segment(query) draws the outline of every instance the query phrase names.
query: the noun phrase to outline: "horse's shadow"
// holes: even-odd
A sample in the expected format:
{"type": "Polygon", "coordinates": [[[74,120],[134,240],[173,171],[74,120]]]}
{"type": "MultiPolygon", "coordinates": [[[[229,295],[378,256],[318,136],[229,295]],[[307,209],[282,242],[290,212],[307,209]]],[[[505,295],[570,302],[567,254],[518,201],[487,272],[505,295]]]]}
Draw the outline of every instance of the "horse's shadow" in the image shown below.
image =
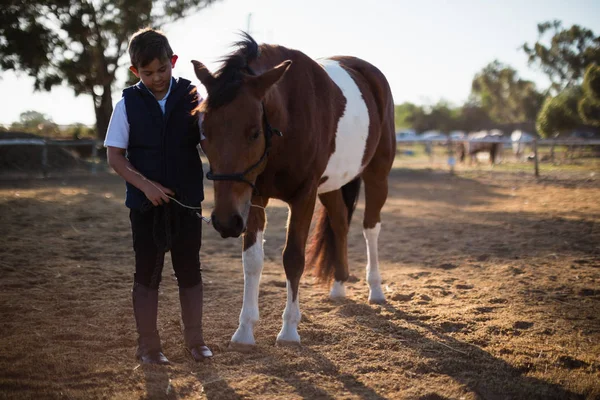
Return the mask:
{"type": "MultiPolygon", "coordinates": [[[[264,367],[261,367],[256,370],[252,369],[252,373],[257,375],[264,374],[283,380],[289,385],[295,388],[297,393],[303,398],[308,399],[335,399],[335,397],[329,394],[324,390],[312,383],[299,377],[293,368],[289,368],[289,362],[275,356],[268,351],[266,353],[258,349],[254,349],[246,355],[249,357],[257,357],[263,360],[264,367]]],[[[196,375],[198,382],[202,385],[204,393],[207,399],[231,400],[241,399],[245,397],[236,392],[227,382],[227,378],[222,377],[216,370],[204,370],[202,373],[198,367],[196,375]]],[[[370,389],[364,386],[353,377],[348,375],[341,375],[342,382],[348,383],[347,387],[357,388],[355,386],[362,386],[360,391],[374,394],[365,397],[371,399],[383,399],[370,389]]],[[[322,363],[323,367],[329,371],[338,370],[327,358],[310,350],[308,350],[311,356],[322,363]]],[[[294,350],[301,351],[305,356],[307,349],[299,347],[294,350]]]]}
{"type": "MultiPolygon", "coordinates": [[[[367,318],[355,318],[357,323],[375,331],[380,331],[381,325],[394,326],[396,331],[394,336],[404,338],[401,343],[422,357],[435,360],[430,372],[448,376],[464,385],[483,399],[582,399],[586,397],[570,391],[556,384],[549,383],[542,380],[524,375],[525,371],[511,365],[505,361],[496,357],[476,346],[456,339],[437,330],[431,326],[398,309],[389,303],[382,305],[380,310],[367,304],[354,302],[353,300],[344,300],[360,310],[360,315],[367,318]],[[380,315],[381,310],[391,313],[394,320],[402,320],[416,327],[414,329],[404,326],[400,328],[390,323],[390,317],[380,315]],[[441,351],[430,351],[437,348],[441,351]],[[452,356],[447,356],[450,351],[452,356]],[[510,385],[506,386],[507,381],[510,385]]],[[[443,398],[434,393],[430,393],[431,398],[443,398]]]]}
{"type": "Polygon", "coordinates": [[[298,374],[298,370],[309,370],[314,373],[318,371],[321,375],[331,377],[340,382],[346,391],[360,398],[367,399],[382,400],[386,398],[381,396],[373,389],[367,386],[351,374],[341,372],[339,368],[329,359],[322,354],[310,348],[310,346],[304,345],[296,347],[291,347],[286,351],[292,353],[297,352],[311,360],[306,363],[309,365],[298,365],[295,367],[290,367],[289,360],[271,357],[269,359],[258,372],[284,380],[287,384],[295,388],[297,394],[306,399],[335,399],[337,394],[333,395],[298,374]]]}

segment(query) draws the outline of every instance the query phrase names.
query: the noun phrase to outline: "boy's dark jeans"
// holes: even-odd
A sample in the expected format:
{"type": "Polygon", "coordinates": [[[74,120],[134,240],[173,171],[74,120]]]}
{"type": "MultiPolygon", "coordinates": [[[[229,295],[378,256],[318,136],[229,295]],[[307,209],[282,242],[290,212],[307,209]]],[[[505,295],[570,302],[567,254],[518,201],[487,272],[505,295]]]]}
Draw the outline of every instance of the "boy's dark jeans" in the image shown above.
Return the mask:
{"type": "Polygon", "coordinates": [[[191,212],[171,202],[165,205],[148,209],[144,211],[130,209],[130,217],[135,255],[135,269],[134,282],[155,290],[159,287],[164,261],[165,250],[161,239],[156,238],[165,234],[162,222],[158,223],[166,211],[169,219],[168,227],[172,227],[170,233],[170,248],[173,267],[179,288],[189,288],[201,283],[201,276],[199,252],[201,246],[202,226],[202,220],[191,212]],[[156,232],[162,228],[163,232],[156,232]]]}

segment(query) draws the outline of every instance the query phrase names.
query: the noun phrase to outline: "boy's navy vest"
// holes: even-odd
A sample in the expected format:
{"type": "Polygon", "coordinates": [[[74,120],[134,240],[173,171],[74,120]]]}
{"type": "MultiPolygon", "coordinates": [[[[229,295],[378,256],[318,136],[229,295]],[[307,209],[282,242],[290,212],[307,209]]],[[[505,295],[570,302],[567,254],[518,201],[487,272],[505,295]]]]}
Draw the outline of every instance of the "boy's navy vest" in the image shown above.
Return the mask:
{"type": "MultiPolygon", "coordinates": [[[[124,90],[123,94],[127,116],[130,127],[127,157],[130,163],[146,178],[174,191],[176,198],[186,205],[197,207],[204,198],[202,165],[196,145],[200,142],[200,134],[197,119],[191,112],[198,106],[198,95],[189,81],[181,78],[177,80],[172,78],[171,91],[166,102],[164,116],[156,99],[141,82],[124,90]]],[[[127,182],[126,206],[132,209],[144,209],[152,205],[143,192],[127,182]]]]}

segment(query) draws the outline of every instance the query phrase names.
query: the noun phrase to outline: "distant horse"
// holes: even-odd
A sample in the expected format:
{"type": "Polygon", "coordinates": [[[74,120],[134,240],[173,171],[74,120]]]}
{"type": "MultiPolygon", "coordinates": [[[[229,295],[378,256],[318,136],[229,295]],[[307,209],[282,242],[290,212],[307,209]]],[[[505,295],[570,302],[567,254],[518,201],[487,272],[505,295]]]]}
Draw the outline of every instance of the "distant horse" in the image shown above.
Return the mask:
{"type": "Polygon", "coordinates": [[[458,146],[460,161],[464,162],[467,156],[469,156],[470,163],[476,160],[477,153],[485,152],[489,153],[489,157],[491,165],[495,164],[496,160],[502,153],[503,143],[498,143],[478,142],[485,140],[497,139],[502,136],[502,132],[498,130],[492,130],[490,131],[482,131],[471,133],[467,136],[467,141],[461,142],[458,146]]]}
{"type": "Polygon", "coordinates": [[[297,327],[301,317],[299,302],[299,283],[305,267],[305,249],[317,196],[323,205],[315,227],[307,264],[321,280],[334,283],[329,294],[333,298],[345,296],[344,282],[348,280],[347,234],[362,180],[365,185],[366,204],[363,225],[367,248],[366,278],[369,285],[369,302],[380,303],[385,301],[379,270],[377,242],[381,224],[380,212],[388,195],[388,175],[395,157],[394,105],[389,85],[383,74],[374,66],[358,58],[343,56],[314,61],[301,52],[276,45],[259,45],[246,33],[236,51],[225,59],[220,69],[213,75],[201,62],[193,61],[196,76],[207,89],[208,97],[198,110],[204,113],[203,130],[206,138],[202,145],[211,166],[206,178],[214,180],[214,210],[211,216],[213,225],[223,238],[243,236],[244,297],[238,328],[231,340],[232,346],[255,344],[253,329],[259,318],[258,295],[264,256],[263,237],[266,221],[265,208],[270,198],[280,199],[289,205],[289,212],[286,243],[283,252],[283,263],[287,280],[287,299],[282,328],[277,337],[277,343],[300,343],[297,327]]]}
{"type": "Polygon", "coordinates": [[[527,147],[531,147],[531,145],[534,139],[534,136],[528,133],[524,132],[520,130],[516,130],[512,132],[511,137],[512,147],[513,153],[518,160],[525,158],[525,154],[527,147]]]}

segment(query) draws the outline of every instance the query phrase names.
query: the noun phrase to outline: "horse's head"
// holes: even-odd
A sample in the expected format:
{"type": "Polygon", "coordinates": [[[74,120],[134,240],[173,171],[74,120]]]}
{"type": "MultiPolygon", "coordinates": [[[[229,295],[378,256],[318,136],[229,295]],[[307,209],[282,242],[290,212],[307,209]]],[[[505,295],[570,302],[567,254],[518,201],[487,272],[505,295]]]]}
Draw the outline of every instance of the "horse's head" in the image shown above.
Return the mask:
{"type": "Polygon", "coordinates": [[[237,237],[245,230],[256,179],[265,168],[273,131],[267,121],[263,104],[263,99],[269,90],[284,75],[292,61],[286,61],[258,75],[253,75],[248,67],[240,68],[227,64],[235,64],[235,59],[230,58],[216,75],[211,74],[203,64],[197,61],[193,61],[196,76],[207,89],[208,97],[199,110],[204,113],[203,130],[205,138],[201,146],[210,163],[210,170],[207,174],[208,179],[214,180],[215,200],[214,210],[211,217],[213,225],[222,237],[237,237]]]}

